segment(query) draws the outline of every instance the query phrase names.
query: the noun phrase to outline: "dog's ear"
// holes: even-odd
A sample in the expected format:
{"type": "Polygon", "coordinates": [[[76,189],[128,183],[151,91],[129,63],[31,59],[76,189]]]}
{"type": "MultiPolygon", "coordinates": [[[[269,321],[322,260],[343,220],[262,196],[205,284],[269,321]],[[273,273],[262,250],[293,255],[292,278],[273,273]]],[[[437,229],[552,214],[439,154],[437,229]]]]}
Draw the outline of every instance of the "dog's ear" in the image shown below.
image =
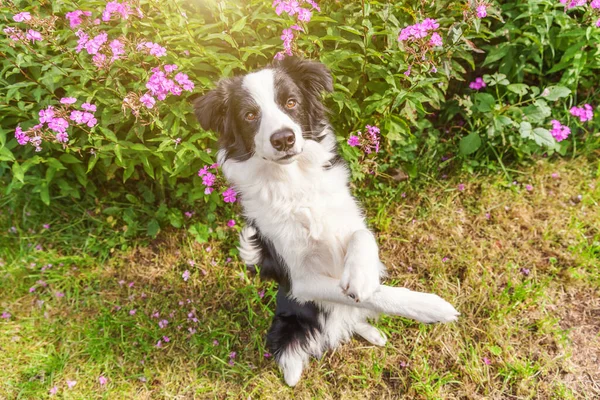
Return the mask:
{"type": "Polygon", "coordinates": [[[333,80],[329,69],[323,64],[319,62],[304,60],[294,56],[290,57],[286,57],[276,65],[283,70],[297,82],[301,83],[301,89],[305,89],[314,95],[319,96],[323,91],[332,92],[333,90],[333,80]]]}
{"type": "Polygon", "coordinates": [[[194,112],[201,126],[205,130],[211,130],[219,134],[222,134],[224,130],[224,120],[227,109],[228,91],[229,80],[221,80],[218,83],[216,88],[197,98],[193,102],[194,112]]]}

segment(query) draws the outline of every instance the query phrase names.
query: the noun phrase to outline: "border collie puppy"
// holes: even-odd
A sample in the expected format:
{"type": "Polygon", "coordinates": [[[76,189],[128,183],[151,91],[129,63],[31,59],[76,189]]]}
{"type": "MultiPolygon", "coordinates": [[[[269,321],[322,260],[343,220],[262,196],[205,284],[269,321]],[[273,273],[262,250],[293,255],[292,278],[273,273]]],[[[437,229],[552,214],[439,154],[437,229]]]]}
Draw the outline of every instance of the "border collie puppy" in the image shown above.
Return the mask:
{"type": "Polygon", "coordinates": [[[293,58],[287,58],[262,70],[218,82],[217,87],[194,101],[195,113],[203,129],[219,133],[218,161],[225,176],[239,193],[246,223],[240,235],[240,256],[249,267],[260,265],[261,278],[273,279],[279,283],[275,316],[267,336],[267,344],[283,373],[285,381],[290,387],[297,384],[310,356],[320,357],[325,350],[333,348],[356,333],[372,344],[382,346],[386,343],[386,336],[366,321],[382,313],[410,318],[426,323],[455,321],[459,314],[453,306],[438,296],[379,284],[386,269],[379,259],[376,238],[366,225],[364,214],[350,192],[348,169],[336,150],[336,137],[326,117],[326,111],[321,102],[321,92],[333,90],[332,77],[324,64],[293,58]]]}

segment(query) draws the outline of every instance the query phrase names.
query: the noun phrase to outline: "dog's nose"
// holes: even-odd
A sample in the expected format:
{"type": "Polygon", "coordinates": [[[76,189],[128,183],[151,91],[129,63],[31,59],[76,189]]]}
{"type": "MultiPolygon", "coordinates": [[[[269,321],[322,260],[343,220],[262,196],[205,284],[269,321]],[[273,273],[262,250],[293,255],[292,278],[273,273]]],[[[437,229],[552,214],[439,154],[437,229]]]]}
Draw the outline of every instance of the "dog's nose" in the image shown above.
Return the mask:
{"type": "Polygon", "coordinates": [[[279,151],[285,151],[293,147],[295,143],[295,136],[292,130],[287,129],[283,130],[280,130],[271,135],[270,140],[271,143],[274,148],[279,151]]]}

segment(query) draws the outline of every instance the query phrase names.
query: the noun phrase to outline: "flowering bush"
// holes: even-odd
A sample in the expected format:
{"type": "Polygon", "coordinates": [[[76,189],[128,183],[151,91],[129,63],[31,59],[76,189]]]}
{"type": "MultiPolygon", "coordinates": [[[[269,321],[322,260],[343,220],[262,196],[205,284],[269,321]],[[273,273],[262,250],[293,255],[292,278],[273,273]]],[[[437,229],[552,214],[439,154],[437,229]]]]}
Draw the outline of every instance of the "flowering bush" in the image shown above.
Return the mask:
{"type": "MultiPolygon", "coordinates": [[[[564,155],[578,141],[596,147],[598,123],[595,116],[600,33],[600,2],[535,0],[499,2],[483,0],[420,2],[316,2],[312,0],[248,0],[241,2],[185,2],[177,0],[159,5],[145,0],[121,0],[88,6],[34,1],[26,4],[5,2],[0,5],[4,26],[0,46],[2,87],[0,91],[0,178],[6,187],[5,193],[38,194],[47,205],[53,198],[95,196],[135,205],[146,204],[148,234],[156,234],[161,224],[184,225],[192,206],[202,219],[190,228],[199,240],[206,240],[215,225],[223,229],[234,213],[235,189],[226,185],[215,162],[215,134],[200,129],[190,107],[191,96],[205,92],[218,78],[248,71],[293,54],[321,60],[333,71],[336,90],[325,100],[345,158],[349,160],[355,180],[389,178],[388,169],[400,169],[414,177],[438,153],[466,158],[469,169],[491,154],[500,158],[557,152],[564,155]]],[[[123,219],[128,207],[121,207],[123,219]]]]}

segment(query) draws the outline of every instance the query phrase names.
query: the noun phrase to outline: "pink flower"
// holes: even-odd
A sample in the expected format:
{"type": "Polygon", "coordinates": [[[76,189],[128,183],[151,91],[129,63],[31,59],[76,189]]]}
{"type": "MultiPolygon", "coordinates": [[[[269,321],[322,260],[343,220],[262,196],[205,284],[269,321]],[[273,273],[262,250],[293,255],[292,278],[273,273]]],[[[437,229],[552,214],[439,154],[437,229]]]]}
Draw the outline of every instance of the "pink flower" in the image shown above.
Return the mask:
{"type": "Polygon", "coordinates": [[[561,176],[559,174],[555,172],[556,173],[552,173],[551,176],[553,179],[557,179],[561,176]]]}
{"type": "Polygon", "coordinates": [[[355,147],[360,145],[360,140],[358,136],[352,135],[348,140],[348,142],[347,142],[350,146],[355,147]]]}
{"type": "Polygon", "coordinates": [[[148,53],[157,57],[162,57],[166,55],[166,48],[163,47],[155,43],[151,42],[144,42],[138,45],[138,49],[145,48],[148,52],[148,53]]]}
{"type": "Polygon", "coordinates": [[[55,395],[58,391],[58,387],[56,386],[52,387],[49,391],[49,393],[51,396],[55,395]]]}
{"type": "Polygon", "coordinates": [[[8,312],[4,311],[1,315],[0,317],[3,319],[9,319],[11,318],[11,314],[8,312]]]}
{"type": "Polygon", "coordinates": [[[91,12],[89,11],[74,10],[76,11],[69,12],[65,14],[65,17],[69,20],[70,24],[71,29],[72,28],[76,27],[82,23],[81,15],[90,16],[91,16],[91,12]]]}
{"type": "Polygon", "coordinates": [[[469,84],[469,87],[474,90],[479,90],[487,86],[483,79],[480,77],[479,77],[469,84]]]}
{"type": "Polygon", "coordinates": [[[273,355],[270,354],[272,353],[266,352],[263,354],[264,358],[269,358],[273,355]]]}
{"type": "Polygon", "coordinates": [[[216,177],[215,175],[209,172],[206,172],[202,177],[202,183],[206,186],[211,187],[215,183],[216,177]]]}
{"type": "Polygon", "coordinates": [[[136,309],[133,309],[129,311],[129,314],[133,316],[134,315],[136,314],[136,309]]]}
{"type": "Polygon", "coordinates": [[[477,17],[480,18],[484,18],[487,16],[487,12],[486,5],[484,4],[477,6],[476,11],[477,17]]]}
{"type": "Polygon", "coordinates": [[[162,346],[162,340],[158,340],[158,341],[155,346],[157,348],[161,348],[162,346]]]}
{"type": "Polygon", "coordinates": [[[526,190],[531,192],[532,190],[533,192],[533,186],[529,184],[527,185],[526,186],[526,190]]]}
{"type": "Polygon", "coordinates": [[[520,271],[523,275],[528,276],[530,273],[530,269],[526,268],[521,268],[520,271]]]}
{"type": "Polygon", "coordinates": [[[13,17],[13,20],[16,22],[20,22],[27,21],[31,20],[31,14],[28,12],[21,12],[17,14],[16,13],[13,17]]]}
{"type": "Polygon", "coordinates": [[[64,133],[69,126],[69,125],[68,121],[63,118],[52,118],[52,119],[48,124],[48,128],[58,133],[64,133]]]}
{"type": "Polygon", "coordinates": [[[168,65],[164,65],[163,69],[164,67],[165,72],[170,73],[178,69],[178,66],[174,64],[166,64],[168,65]]]}
{"type": "Polygon", "coordinates": [[[77,383],[77,381],[66,380],[67,385],[69,389],[72,389],[77,383]]]}
{"type": "Polygon", "coordinates": [[[262,290],[258,292],[258,294],[261,299],[264,298],[265,292],[266,291],[262,290]]]}
{"type": "Polygon", "coordinates": [[[578,117],[579,117],[580,121],[583,122],[589,121],[593,119],[594,114],[592,106],[590,104],[586,104],[582,107],[572,107],[570,110],[571,115],[578,117]]]}
{"type": "Polygon", "coordinates": [[[442,46],[443,44],[442,37],[436,32],[434,32],[431,37],[430,42],[431,45],[434,46],[442,46]]]}
{"type": "Polygon", "coordinates": [[[15,128],[15,134],[14,134],[17,141],[20,145],[24,145],[29,142],[30,138],[23,132],[21,127],[20,126],[17,126],[16,130],[15,128]]]}
{"type": "Polygon", "coordinates": [[[465,189],[465,184],[461,183],[462,184],[459,184],[457,188],[458,188],[459,191],[464,191],[465,189]]]}
{"type": "Polygon", "coordinates": [[[161,329],[163,329],[168,325],[168,321],[165,319],[164,319],[160,321],[159,322],[158,324],[161,329]]]}
{"type": "Polygon", "coordinates": [[[102,14],[102,20],[106,22],[110,20],[113,14],[120,14],[121,18],[128,19],[128,16],[133,13],[130,6],[127,2],[119,3],[116,1],[111,1],[106,4],[105,9],[102,14]]]}
{"type": "Polygon", "coordinates": [[[565,139],[570,135],[571,131],[569,127],[562,125],[559,121],[555,120],[552,120],[551,123],[553,127],[550,132],[557,142],[559,142],[565,139]]]}
{"type": "Polygon", "coordinates": [[[594,9],[600,9],[600,0],[592,0],[592,2],[590,4],[591,8],[594,9]]]}
{"type": "Polygon", "coordinates": [[[118,59],[119,59],[121,55],[125,54],[124,44],[120,41],[117,39],[114,40],[109,43],[109,49],[110,47],[112,53],[111,62],[113,62],[118,59]]]}
{"type": "Polygon", "coordinates": [[[108,380],[106,377],[102,376],[101,375],[98,379],[100,385],[103,386],[107,384],[108,380]]]}
{"type": "Polygon", "coordinates": [[[234,227],[236,225],[236,221],[232,219],[228,221],[227,224],[228,227],[234,227]]]}
{"type": "Polygon", "coordinates": [[[183,280],[187,282],[190,276],[190,272],[189,270],[185,270],[183,274],[182,275],[183,280]]]}
{"type": "Polygon", "coordinates": [[[54,107],[52,106],[48,106],[47,109],[39,111],[39,122],[41,123],[45,123],[49,122],[53,119],[54,115],[54,107]]]}
{"type": "Polygon", "coordinates": [[[96,111],[96,106],[90,103],[83,103],[81,106],[82,109],[92,113],[96,111]]]}
{"type": "Polygon", "coordinates": [[[194,88],[195,87],[194,83],[190,81],[188,75],[187,75],[183,73],[178,73],[174,78],[177,83],[185,90],[191,92],[194,88]]]}
{"type": "Polygon", "coordinates": [[[25,34],[25,39],[30,40],[33,42],[42,40],[42,34],[37,31],[35,31],[32,29],[28,29],[27,32],[26,36],[25,34]]]}
{"type": "Polygon", "coordinates": [[[170,338],[167,336],[163,336],[163,339],[165,343],[169,343],[170,342],[170,338]]]}
{"type": "Polygon", "coordinates": [[[76,102],[77,100],[76,98],[72,97],[64,97],[60,99],[60,103],[63,104],[72,104],[76,102]]]}
{"type": "Polygon", "coordinates": [[[214,188],[210,187],[205,188],[205,192],[204,190],[205,195],[210,195],[214,190],[214,188]]]}
{"type": "Polygon", "coordinates": [[[97,53],[92,57],[92,61],[95,66],[100,69],[106,66],[106,59],[107,59],[106,55],[101,53],[97,53]]]}
{"type": "Polygon", "coordinates": [[[489,358],[485,357],[484,356],[483,360],[482,360],[485,365],[489,365],[491,364],[491,360],[489,358]]]}
{"type": "Polygon", "coordinates": [[[78,30],[75,35],[79,38],[78,43],[76,50],[77,53],[81,52],[85,47],[85,46],[89,40],[89,36],[84,32],[82,30],[78,30]]]}
{"type": "Polygon", "coordinates": [[[146,93],[141,97],[140,98],[140,102],[149,109],[152,109],[154,106],[156,102],[156,101],[153,97],[146,93]]]}
{"type": "Polygon", "coordinates": [[[108,36],[106,32],[102,32],[96,36],[92,39],[86,42],[84,47],[88,53],[88,54],[93,55],[97,54],[103,44],[107,42],[108,36]]]}
{"type": "Polygon", "coordinates": [[[61,298],[65,296],[64,293],[60,292],[56,292],[55,295],[57,298],[61,298]]]}
{"type": "Polygon", "coordinates": [[[236,200],[237,193],[234,189],[230,187],[226,191],[222,193],[224,200],[225,203],[234,203],[236,200]]]}

